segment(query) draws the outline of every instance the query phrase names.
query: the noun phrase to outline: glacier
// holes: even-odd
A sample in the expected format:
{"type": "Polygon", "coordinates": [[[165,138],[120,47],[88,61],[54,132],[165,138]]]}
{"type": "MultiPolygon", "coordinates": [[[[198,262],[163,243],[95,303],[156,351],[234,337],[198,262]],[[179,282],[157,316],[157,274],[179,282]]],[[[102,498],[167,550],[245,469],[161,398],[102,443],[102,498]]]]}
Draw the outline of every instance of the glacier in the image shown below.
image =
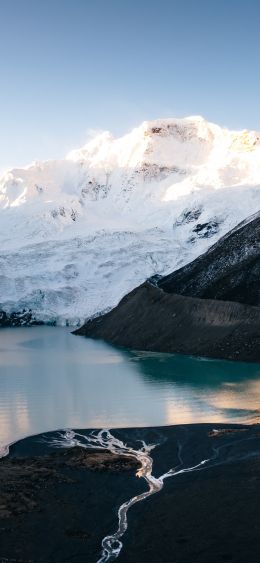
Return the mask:
{"type": "Polygon", "coordinates": [[[239,223],[260,209],[260,134],[253,131],[232,131],[209,122],[198,115],[182,119],[161,119],[145,122],[117,140],[108,132],[100,133],[81,148],[71,152],[63,160],[35,162],[26,167],[7,171],[0,179],[0,309],[8,313],[30,309],[37,320],[64,325],[79,325],[89,318],[109,310],[128,292],[154,274],[165,275],[193,260],[239,223]]]}

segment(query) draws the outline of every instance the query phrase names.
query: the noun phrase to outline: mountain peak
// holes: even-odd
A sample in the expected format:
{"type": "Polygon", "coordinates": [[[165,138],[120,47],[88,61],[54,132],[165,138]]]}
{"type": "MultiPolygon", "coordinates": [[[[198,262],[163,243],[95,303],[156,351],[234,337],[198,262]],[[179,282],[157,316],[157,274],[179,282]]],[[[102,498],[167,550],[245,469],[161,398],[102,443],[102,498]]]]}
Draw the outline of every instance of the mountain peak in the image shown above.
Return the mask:
{"type": "Polygon", "coordinates": [[[37,162],[25,168],[13,169],[0,179],[0,242],[5,251],[1,256],[1,310],[18,312],[30,307],[36,319],[75,323],[116,304],[122,296],[155,272],[165,274],[195,258],[241,221],[260,208],[260,146],[258,133],[245,131],[236,132],[227,130],[207,121],[202,116],[192,116],[183,119],[173,118],[146,121],[121,138],[115,138],[107,131],[99,133],[82,147],[70,153],[65,160],[37,162]]]}

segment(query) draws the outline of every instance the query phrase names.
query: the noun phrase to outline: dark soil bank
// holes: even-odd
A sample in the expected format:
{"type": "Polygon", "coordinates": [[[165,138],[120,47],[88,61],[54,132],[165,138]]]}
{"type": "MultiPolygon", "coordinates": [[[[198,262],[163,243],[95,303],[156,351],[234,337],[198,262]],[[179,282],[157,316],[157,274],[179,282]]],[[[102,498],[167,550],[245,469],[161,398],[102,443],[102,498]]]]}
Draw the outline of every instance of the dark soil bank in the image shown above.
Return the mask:
{"type": "MultiPolygon", "coordinates": [[[[139,449],[141,440],[159,445],[151,452],[154,462],[153,475],[158,476],[179,464],[178,451],[181,455],[184,467],[194,466],[203,459],[216,458],[200,471],[180,475],[167,479],[161,492],[132,507],[128,515],[129,528],[123,538],[123,548],[118,560],[124,563],[195,563],[219,563],[223,561],[257,563],[260,556],[260,508],[259,497],[260,475],[260,427],[256,425],[248,427],[204,424],[145,429],[130,429],[111,431],[115,435],[139,449]]],[[[48,433],[44,442],[41,435],[21,441],[11,448],[10,455],[0,461],[0,562],[61,563],[71,561],[78,563],[93,563],[99,559],[102,538],[117,529],[117,510],[121,503],[146,489],[145,480],[134,477],[138,465],[135,460],[96,450],[87,450],[77,447],[71,450],[54,450],[47,442],[58,434],[48,433]]]]}
{"type": "Polygon", "coordinates": [[[75,333],[86,336],[103,339],[116,345],[138,350],[144,350],[175,353],[234,360],[260,362],[260,308],[233,302],[192,298],[166,292],[150,283],[146,282],[123,298],[117,307],[107,314],[89,321],[75,333]]]}

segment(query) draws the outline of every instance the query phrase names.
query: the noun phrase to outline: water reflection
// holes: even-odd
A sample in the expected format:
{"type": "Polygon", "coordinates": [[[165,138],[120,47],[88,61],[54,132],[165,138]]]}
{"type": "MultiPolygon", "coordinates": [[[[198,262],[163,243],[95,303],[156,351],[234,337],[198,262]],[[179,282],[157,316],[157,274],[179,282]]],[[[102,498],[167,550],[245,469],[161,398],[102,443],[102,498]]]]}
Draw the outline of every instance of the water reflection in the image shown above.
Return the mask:
{"type": "Polygon", "coordinates": [[[142,373],[146,382],[157,386],[162,390],[169,391],[169,398],[167,402],[168,424],[203,422],[218,422],[227,421],[251,423],[260,421],[260,365],[251,363],[227,362],[202,358],[194,358],[160,353],[132,352],[130,356],[130,361],[141,367],[142,373]]]}
{"type": "Polygon", "coordinates": [[[178,382],[184,385],[192,383],[193,386],[202,386],[203,388],[208,385],[212,388],[214,386],[218,386],[224,382],[230,385],[245,381],[252,378],[256,379],[260,379],[260,364],[231,362],[209,359],[158,353],[148,352],[129,352],[129,358],[131,362],[142,366],[142,371],[145,378],[150,381],[153,380],[155,384],[178,382]]]}
{"type": "Polygon", "coordinates": [[[258,420],[260,400],[260,365],[201,360],[162,354],[132,353],[114,348],[106,344],[71,335],[67,329],[47,327],[33,327],[35,328],[1,329],[0,366],[0,442],[8,443],[27,435],[64,427],[101,427],[146,426],[182,423],[230,421],[235,422],[247,422],[258,420]]]}

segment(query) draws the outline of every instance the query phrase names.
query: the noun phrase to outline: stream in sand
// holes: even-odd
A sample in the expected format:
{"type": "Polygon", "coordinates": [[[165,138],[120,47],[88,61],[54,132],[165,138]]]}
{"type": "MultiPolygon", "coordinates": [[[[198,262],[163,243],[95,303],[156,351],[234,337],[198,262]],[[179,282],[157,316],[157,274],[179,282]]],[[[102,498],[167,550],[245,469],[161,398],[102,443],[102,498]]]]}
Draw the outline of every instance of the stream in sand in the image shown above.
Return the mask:
{"type": "MultiPolygon", "coordinates": [[[[76,432],[72,430],[63,431],[59,433],[58,437],[52,439],[50,443],[52,447],[63,448],[71,448],[79,446],[88,449],[92,449],[108,450],[112,453],[135,458],[141,464],[135,476],[143,478],[148,486],[148,489],[124,502],[118,509],[118,529],[113,533],[104,537],[102,541],[101,552],[101,556],[96,563],[105,563],[115,560],[119,555],[123,547],[123,543],[122,539],[128,527],[127,512],[133,505],[146,499],[152,495],[161,491],[164,485],[165,479],[176,477],[181,475],[198,471],[211,467],[217,464],[223,464],[244,459],[250,457],[255,457],[259,456],[259,435],[257,431],[255,435],[247,436],[243,430],[239,437],[234,439],[234,435],[231,434],[231,440],[219,445],[212,445],[210,457],[190,466],[185,466],[182,457],[182,451],[184,444],[178,441],[178,465],[169,469],[168,471],[157,477],[153,473],[153,459],[150,452],[161,444],[148,444],[142,439],[140,449],[135,449],[113,435],[111,431],[107,429],[103,429],[99,431],[93,431],[86,433],[76,432]],[[258,447],[257,450],[246,451],[238,454],[234,451],[234,446],[243,442],[253,441],[257,440],[258,447]]],[[[215,435],[223,431],[213,429],[211,433],[215,435]]]]}

